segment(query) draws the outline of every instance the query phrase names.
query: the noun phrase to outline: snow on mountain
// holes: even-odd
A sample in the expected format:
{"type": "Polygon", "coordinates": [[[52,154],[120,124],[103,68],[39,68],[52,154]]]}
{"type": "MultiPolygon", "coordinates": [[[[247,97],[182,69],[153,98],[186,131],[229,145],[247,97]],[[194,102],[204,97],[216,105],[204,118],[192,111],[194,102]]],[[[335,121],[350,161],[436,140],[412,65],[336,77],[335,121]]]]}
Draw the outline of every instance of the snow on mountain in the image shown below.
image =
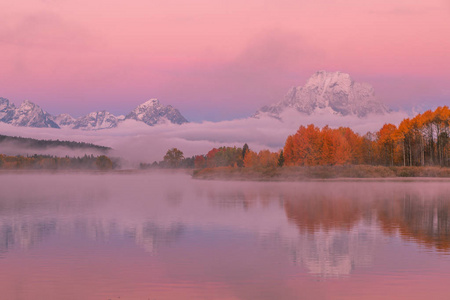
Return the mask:
{"type": "Polygon", "coordinates": [[[116,116],[106,111],[93,112],[79,118],[75,118],[68,114],[61,114],[53,116],[44,111],[37,105],[27,100],[22,103],[20,107],[16,108],[8,99],[0,97],[0,121],[11,125],[25,127],[37,127],[66,128],[88,130],[93,130],[113,128],[117,127],[119,123],[123,123],[126,120],[134,120],[152,126],[160,124],[182,124],[188,122],[180,113],[179,111],[170,105],[166,106],[162,105],[157,99],[152,99],[140,105],[127,115],[116,116]]]}
{"type": "Polygon", "coordinates": [[[3,117],[4,117],[9,113],[10,113],[16,109],[13,103],[10,103],[10,101],[8,99],[0,97],[0,122],[3,117]]]}
{"type": "Polygon", "coordinates": [[[100,111],[98,112],[93,112],[85,116],[78,118],[73,124],[72,128],[75,129],[92,130],[105,129],[117,127],[119,120],[116,116],[106,111],[100,111]]]}
{"type": "Polygon", "coordinates": [[[157,99],[151,99],[137,107],[126,116],[125,119],[131,119],[144,122],[148,125],[152,126],[158,124],[163,124],[168,122],[172,123],[179,124],[187,123],[188,121],[182,116],[178,110],[174,108],[170,105],[166,106],[162,105],[157,99]]]}
{"type": "MultiPolygon", "coordinates": [[[[59,128],[59,126],[52,120],[52,116],[46,112],[42,110],[39,106],[27,100],[26,100],[15,110],[13,105],[0,120],[0,121],[16,126],[28,127],[32,127],[45,128],[43,127],[59,128]]],[[[4,98],[2,104],[7,105],[8,101],[6,102],[4,98]]]]}
{"type": "Polygon", "coordinates": [[[56,116],[51,117],[53,118],[52,119],[59,127],[64,128],[62,127],[67,127],[71,128],[74,124],[76,120],[75,118],[68,114],[60,114],[56,116]]]}
{"type": "Polygon", "coordinates": [[[310,77],[304,86],[295,87],[290,90],[285,97],[285,99],[273,105],[263,107],[255,113],[254,117],[258,118],[265,115],[280,119],[280,114],[286,110],[293,109],[304,114],[308,115],[324,113],[329,113],[343,116],[354,115],[361,118],[371,114],[384,114],[389,112],[389,109],[381,103],[375,95],[373,87],[366,83],[361,83],[353,81],[349,74],[338,72],[317,71],[312,77],[310,77]]]}

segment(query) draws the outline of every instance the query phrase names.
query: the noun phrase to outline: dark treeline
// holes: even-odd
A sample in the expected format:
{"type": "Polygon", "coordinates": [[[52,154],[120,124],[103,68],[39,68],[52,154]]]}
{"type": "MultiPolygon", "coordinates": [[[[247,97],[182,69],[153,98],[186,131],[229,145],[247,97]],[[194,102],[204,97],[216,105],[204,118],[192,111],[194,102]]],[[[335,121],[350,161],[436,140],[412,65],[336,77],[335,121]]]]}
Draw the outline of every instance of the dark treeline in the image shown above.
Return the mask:
{"type": "MultiPolygon", "coordinates": [[[[214,148],[205,155],[197,155],[185,158],[183,152],[176,148],[169,149],[164,157],[162,161],[156,162],[156,161],[151,164],[140,163],[140,167],[143,169],[150,168],[201,168],[212,167],[231,166],[242,167],[244,155],[243,148],[231,147],[222,147],[218,148],[214,148]]],[[[248,146],[244,145],[244,150],[246,148],[248,152],[248,146]]]]}
{"type": "Polygon", "coordinates": [[[0,145],[3,143],[12,143],[17,146],[23,147],[27,147],[39,149],[45,149],[55,147],[66,147],[72,149],[94,149],[105,153],[112,149],[109,147],[97,145],[90,143],[69,141],[51,140],[42,140],[30,138],[16,137],[8,136],[4,135],[0,135],[0,145]]]}
{"type": "Polygon", "coordinates": [[[173,148],[168,150],[163,160],[159,162],[155,161],[151,164],[147,163],[140,163],[140,169],[159,168],[194,168],[194,157],[185,158],[183,152],[176,148],[173,148]]]}
{"type": "Polygon", "coordinates": [[[117,162],[104,155],[99,156],[85,155],[82,157],[60,157],[45,155],[21,156],[22,155],[14,156],[9,156],[0,154],[0,169],[14,170],[19,169],[54,170],[68,170],[73,169],[96,170],[110,170],[117,167],[117,162]]]}
{"type": "Polygon", "coordinates": [[[206,155],[193,155],[195,156],[185,158],[182,151],[176,148],[168,150],[162,161],[156,162],[156,161],[151,164],[147,164],[141,163],[140,166],[142,169],[153,168],[192,168],[201,169],[205,168],[228,167],[240,168],[243,167],[261,170],[262,169],[272,169],[278,166],[282,166],[284,161],[282,151],[278,153],[273,153],[268,150],[263,150],[257,153],[249,149],[248,145],[244,144],[243,148],[235,147],[227,147],[225,146],[211,149],[206,155]]]}

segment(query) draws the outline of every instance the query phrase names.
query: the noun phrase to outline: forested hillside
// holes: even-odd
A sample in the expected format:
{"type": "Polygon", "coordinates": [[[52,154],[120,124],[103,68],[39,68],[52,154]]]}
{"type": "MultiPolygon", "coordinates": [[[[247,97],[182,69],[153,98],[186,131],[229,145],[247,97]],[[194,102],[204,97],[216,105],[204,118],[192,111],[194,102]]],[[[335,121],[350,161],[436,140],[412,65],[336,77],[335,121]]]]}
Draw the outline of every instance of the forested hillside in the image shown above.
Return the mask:
{"type": "Polygon", "coordinates": [[[1,153],[1,146],[5,144],[12,144],[19,147],[39,149],[46,149],[56,147],[66,147],[72,149],[88,149],[100,151],[105,153],[112,148],[83,142],[66,141],[54,140],[42,140],[30,138],[16,137],[8,136],[4,135],[0,135],[0,155],[1,153]]]}

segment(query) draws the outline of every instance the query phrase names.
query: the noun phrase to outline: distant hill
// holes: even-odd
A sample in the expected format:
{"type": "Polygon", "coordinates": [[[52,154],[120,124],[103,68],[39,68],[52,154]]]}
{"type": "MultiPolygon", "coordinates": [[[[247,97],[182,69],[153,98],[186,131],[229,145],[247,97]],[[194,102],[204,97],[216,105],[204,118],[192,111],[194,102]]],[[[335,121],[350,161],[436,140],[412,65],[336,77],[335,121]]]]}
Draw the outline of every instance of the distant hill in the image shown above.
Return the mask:
{"type": "Polygon", "coordinates": [[[30,138],[16,137],[8,136],[4,135],[0,135],[0,154],[2,144],[13,144],[18,147],[40,149],[45,149],[59,147],[65,147],[69,148],[73,150],[79,149],[88,150],[86,149],[101,151],[99,152],[107,153],[111,148],[109,147],[97,145],[89,143],[81,142],[68,141],[52,140],[42,140],[30,138]]]}

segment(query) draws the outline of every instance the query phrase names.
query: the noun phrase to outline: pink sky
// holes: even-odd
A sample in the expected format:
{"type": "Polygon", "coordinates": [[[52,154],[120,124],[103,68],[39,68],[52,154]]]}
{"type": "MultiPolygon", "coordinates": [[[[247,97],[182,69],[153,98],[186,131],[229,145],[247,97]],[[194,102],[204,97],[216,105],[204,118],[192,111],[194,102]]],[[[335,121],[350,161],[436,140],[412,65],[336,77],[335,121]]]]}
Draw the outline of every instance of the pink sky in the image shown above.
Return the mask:
{"type": "Polygon", "coordinates": [[[389,105],[406,107],[419,106],[427,108],[449,103],[450,94],[450,0],[415,1],[411,0],[385,0],[371,1],[349,0],[320,0],[312,1],[286,0],[270,1],[253,0],[241,1],[191,0],[144,0],[125,1],[119,0],[76,1],[60,0],[19,0],[0,3],[0,96],[6,97],[18,104],[26,98],[35,102],[53,114],[68,112],[78,116],[96,110],[105,109],[117,114],[126,113],[149,98],[159,98],[162,103],[175,105],[190,120],[217,120],[248,116],[261,106],[281,100],[290,87],[301,85],[317,70],[341,71],[350,73],[355,80],[371,83],[380,97],[389,105]]]}

